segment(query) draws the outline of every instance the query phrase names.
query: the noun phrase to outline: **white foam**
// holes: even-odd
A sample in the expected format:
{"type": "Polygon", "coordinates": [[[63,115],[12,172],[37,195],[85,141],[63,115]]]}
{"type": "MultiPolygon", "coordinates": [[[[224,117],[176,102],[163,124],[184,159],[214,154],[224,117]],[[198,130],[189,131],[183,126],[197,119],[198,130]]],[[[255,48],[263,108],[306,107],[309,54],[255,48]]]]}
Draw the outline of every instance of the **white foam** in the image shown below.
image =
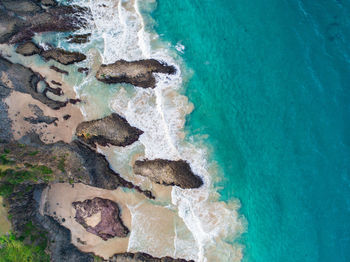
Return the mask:
{"type": "MultiPolygon", "coordinates": [[[[212,179],[214,175],[208,160],[208,149],[204,146],[189,142],[184,139],[185,134],[183,130],[186,115],[193,111],[193,106],[186,97],[179,93],[183,87],[183,81],[184,75],[181,69],[181,60],[173,50],[169,48],[169,44],[160,41],[159,37],[153,32],[146,32],[145,28],[146,18],[142,16],[141,8],[148,4],[154,4],[154,0],[119,0],[82,1],[78,4],[88,6],[92,11],[95,27],[92,31],[91,40],[95,43],[101,54],[103,63],[111,63],[121,59],[132,61],[147,58],[154,58],[175,66],[178,71],[173,75],[156,74],[157,85],[155,89],[145,89],[136,87],[131,93],[125,88],[119,88],[110,103],[110,107],[116,112],[125,117],[130,124],[144,131],[139,140],[144,145],[146,158],[151,159],[160,158],[173,160],[184,159],[189,162],[192,169],[195,173],[202,177],[204,184],[200,189],[186,190],[176,187],[172,189],[172,207],[193,235],[189,236],[181,235],[181,228],[175,228],[176,236],[172,242],[174,246],[163,254],[200,261],[240,261],[242,254],[240,245],[229,245],[226,240],[233,241],[234,237],[242,231],[242,226],[237,211],[239,205],[230,205],[218,201],[217,193],[213,189],[212,179]],[[98,44],[102,36],[103,46],[98,44]],[[172,254],[165,253],[171,250],[172,254]]],[[[143,228],[135,225],[131,233],[128,250],[135,250],[148,243],[142,243],[138,241],[143,228]]],[[[184,47],[179,41],[176,48],[180,53],[184,51],[184,47]]],[[[132,216],[137,218],[137,213],[132,211],[132,216]]],[[[147,251],[152,255],[152,250],[147,251]]]]}

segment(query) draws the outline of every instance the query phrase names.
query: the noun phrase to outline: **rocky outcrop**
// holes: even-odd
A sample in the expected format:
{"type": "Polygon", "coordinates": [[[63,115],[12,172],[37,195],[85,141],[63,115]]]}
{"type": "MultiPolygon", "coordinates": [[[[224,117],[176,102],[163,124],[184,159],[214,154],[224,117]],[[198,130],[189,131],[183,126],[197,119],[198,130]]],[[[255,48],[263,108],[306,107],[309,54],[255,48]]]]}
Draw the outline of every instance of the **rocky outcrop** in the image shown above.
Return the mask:
{"type": "Polygon", "coordinates": [[[75,220],[84,227],[87,231],[100,237],[105,241],[111,238],[118,237],[126,237],[129,232],[128,228],[124,226],[123,222],[120,217],[120,213],[119,209],[118,204],[110,200],[97,197],[93,199],[88,199],[84,201],[80,201],[74,202],[72,204],[76,211],[75,220]]]}
{"type": "Polygon", "coordinates": [[[41,0],[40,2],[43,6],[48,7],[56,6],[57,4],[58,3],[54,0],[41,0]]]}
{"type": "Polygon", "coordinates": [[[34,105],[30,104],[29,106],[31,107],[34,113],[35,117],[25,117],[24,120],[29,122],[33,124],[45,123],[49,125],[50,124],[55,124],[55,122],[59,120],[58,119],[57,117],[52,117],[44,115],[43,111],[36,105],[34,105]]]}
{"type": "Polygon", "coordinates": [[[135,127],[133,127],[123,118],[116,113],[112,113],[112,114],[108,116],[101,119],[84,122],[78,125],[76,133],[79,139],[85,142],[94,147],[96,143],[103,146],[106,146],[110,144],[116,146],[126,146],[131,144],[138,140],[139,137],[143,132],[135,127]]]}
{"type": "Polygon", "coordinates": [[[16,52],[25,56],[30,56],[35,54],[39,54],[41,56],[46,60],[50,60],[52,59],[64,65],[67,65],[82,61],[86,59],[85,55],[78,52],[72,52],[64,50],[59,48],[55,48],[51,47],[50,49],[46,50],[43,49],[39,47],[34,43],[30,41],[27,42],[22,44],[21,44],[17,47],[16,52]]]}
{"type": "Polygon", "coordinates": [[[39,47],[34,43],[29,41],[19,45],[16,49],[16,53],[22,54],[24,56],[29,56],[33,55],[38,54],[41,52],[41,48],[39,47]]]}
{"type": "Polygon", "coordinates": [[[44,50],[39,54],[46,60],[50,60],[52,59],[64,65],[69,65],[78,62],[80,62],[86,59],[86,57],[84,54],[77,52],[72,52],[68,51],[58,48],[52,48],[48,50],[44,50]]]}
{"type": "Polygon", "coordinates": [[[170,66],[166,64],[153,59],[146,59],[148,60],[133,61],[131,62],[123,60],[116,61],[115,63],[106,65],[101,65],[96,75],[96,77],[99,81],[111,84],[112,83],[126,83],[145,88],[155,88],[156,80],[153,74],[154,73],[174,74],[176,70],[174,66],[170,66]]]}
{"type": "Polygon", "coordinates": [[[183,259],[176,259],[166,256],[168,257],[157,258],[145,253],[137,252],[139,253],[129,253],[117,254],[112,257],[107,261],[112,262],[195,262],[192,260],[188,261],[183,259]]]}
{"type": "Polygon", "coordinates": [[[50,66],[50,69],[62,74],[69,75],[69,72],[61,69],[55,66],[50,66]]]}
{"type": "Polygon", "coordinates": [[[44,215],[43,217],[39,211],[40,200],[42,191],[46,186],[46,184],[34,184],[27,183],[16,186],[16,187],[11,195],[7,197],[7,200],[9,208],[9,214],[11,218],[11,223],[14,231],[19,235],[26,235],[28,231],[28,224],[32,235],[27,237],[31,238],[30,242],[33,242],[39,245],[47,245],[47,248],[50,254],[50,261],[57,262],[67,261],[70,262],[93,262],[94,260],[93,255],[84,253],[78,250],[71,242],[71,235],[69,230],[62,226],[51,217],[44,215]]]}
{"type": "Polygon", "coordinates": [[[78,35],[80,34],[75,35],[71,35],[65,38],[69,41],[66,42],[70,43],[81,44],[86,43],[88,42],[91,35],[91,33],[86,33],[88,34],[84,34],[78,35]]]}
{"type": "Polygon", "coordinates": [[[154,160],[139,160],[134,163],[133,169],[135,174],[147,177],[151,180],[155,182],[160,184],[169,186],[169,185],[173,186],[175,185],[185,189],[195,188],[199,188],[203,183],[200,177],[194,174],[191,169],[188,163],[182,160],[174,161],[159,159],[154,160]]]}
{"type": "Polygon", "coordinates": [[[42,9],[36,2],[28,0],[15,0],[17,1],[11,0],[2,0],[1,3],[2,6],[7,10],[15,13],[20,15],[24,15],[41,11],[42,9]]]}
{"type": "MultiPolygon", "coordinates": [[[[50,8],[45,11],[40,11],[33,14],[32,12],[22,12],[20,6],[18,11],[4,12],[7,16],[6,18],[0,18],[0,22],[6,25],[0,32],[0,38],[2,43],[6,42],[11,44],[18,43],[31,39],[35,33],[48,32],[70,32],[86,26],[87,21],[83,16],[89,16],[90,14],[88,9],[77,6],[62,6],[64,5],[50,8]]],[[[4,9],[9,10],[3,5],[4,9]]],[[[26,2],[34,2],[32,1],[23,1],[26,2]]],[[[15,3],[18,1],[10,1],[15,3]]]]}
{"type": "Polygon", "coordinates": [[[47,82],[38,74],[34,72],[30,69],[19,64],[14,64],[4,58],[0,56],[0,85],[10,90],[14,90],[23,93],[29,94],[35,99],[55,110],[65,106],[67,102],[56,101],[51,99],[47,97],[47,92],[51,92],[57,95],[61,95],[60,89],[51,88],[47,82]]]}

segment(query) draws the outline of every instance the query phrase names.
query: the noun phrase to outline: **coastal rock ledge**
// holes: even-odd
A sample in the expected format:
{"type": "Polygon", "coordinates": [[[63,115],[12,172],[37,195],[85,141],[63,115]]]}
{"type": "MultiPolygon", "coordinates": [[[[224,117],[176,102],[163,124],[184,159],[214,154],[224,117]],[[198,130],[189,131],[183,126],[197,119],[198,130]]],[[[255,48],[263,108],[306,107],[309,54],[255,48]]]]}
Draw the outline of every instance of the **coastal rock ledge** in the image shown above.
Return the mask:
{"type": "Polygon", "coordinates": [[[129,230],[123,223],[120,217],[120,213],[119,209],[118,204],[110,200],[97,197],[93,199],[88,199],[82,202],[79,201],[71,203],[76,210],[75,220],[84,227],[87,231],[100,237],[106,241],[111,238],[118,237],[127,237],[129,230]]]}
{"type": "Polygon", "coordinates": [[[139,160],[134,163],[133,169],[135,174],[147,177],[154,182],[164,185],[171,186],[175,185],[185,189],[195,188],[199,188],[203,183],[200,177],[194,174],[191,169],[188,163],[183,160],[173,161],[161,159],[156,159],[154,160],[139,160]]]}
{"type": "Polygon", "coordinates": [[[93,147],[96,147],[95,142],[96,143],[102,146],[106,146],[109,144],[116,146],[126,146],[131,144],[138,140],[139,137],[143,132],[135,127],[131,126],[124,118],[115,113],[108,116],[101,119],[84,122],[79,124],[77,128],[76,133],[79,139],[87,143],[93,147]]]}
{"type": "Polygon", "coordinates": [[[100,81],[106,83],[112,84],[113,83],[126,83],[130,84],[144,88],[155,88],[156,80],[153,73],[174,74],[177,72],[174,66],[170,66],[164,63],[158,61],[154,59],[147,59],[145,60],[133,61],[131,62],[123,60],[119,60],[112,64],[102,65],[100,67],[96,74],[96,78],[100,81]]]}

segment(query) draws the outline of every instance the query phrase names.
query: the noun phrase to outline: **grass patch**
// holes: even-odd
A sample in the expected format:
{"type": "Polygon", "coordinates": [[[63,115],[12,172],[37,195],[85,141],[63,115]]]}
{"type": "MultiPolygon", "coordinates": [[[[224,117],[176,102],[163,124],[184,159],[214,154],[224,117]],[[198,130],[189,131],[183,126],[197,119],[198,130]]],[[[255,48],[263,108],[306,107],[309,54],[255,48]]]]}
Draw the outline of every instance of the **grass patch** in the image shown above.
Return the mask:
{"type": "Polygon", "coordinates": [[[32,245],[25,244],[21,239],[16,237],[12,232],[8,236],[4,236],[0,237],[0,262],[49,262],[49,256],[45,253],[45,249],[46,245],[44,247],[40,245],[36,245],[32,244],[32,245]]]}
{"type": "Polygon", "coordinates": [[[58,163],[58,169],[64,173],[65,171],[65,156],[61,156],[58,163]]]}

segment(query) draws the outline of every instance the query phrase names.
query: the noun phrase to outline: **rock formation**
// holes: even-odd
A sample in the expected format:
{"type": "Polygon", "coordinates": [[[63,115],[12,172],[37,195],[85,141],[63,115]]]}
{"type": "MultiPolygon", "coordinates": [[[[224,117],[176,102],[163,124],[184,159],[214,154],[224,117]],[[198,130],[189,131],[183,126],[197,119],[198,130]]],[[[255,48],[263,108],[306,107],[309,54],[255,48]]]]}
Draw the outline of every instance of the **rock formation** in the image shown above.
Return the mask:
{"type": "Polygon", "coordinates": [[[120,213],[119,209],[118,204],[110,200],[97,197],[93,199],[88,199],[82,202],[79,201],[71,203],[76,210],[75,220],[84,227],[87,231],[100,237],[105,241],[111,238],[118,237],[126,237],[129,232],[128,228],[124,226],[123,222],[120,217],[120,213]]]}
{"type": "Polygon", "coordinates": [[[199,188],[203,183],[200,177],[194,174],[193,173],[188,163],[182,160],[174,161],[159,159],[154,160],[148,160],[136,161],[133,168],[135,174],[147,177],[153,181],[160,184],[167,185],[175,185],[185,189],[194,188],[199,188]]]}
{"type": "Polygon", "coordinates": [[[174,74],[176,70],[174,66],[170,66],[166,64],[153,59],[134,61],[130,62],[123,60],[116,61],[115,63],[106,65],[101,65],[96,75],[96,77],[99,81],[111,84],[112,83],[126,83],[145,88],[155,88],[156,80],[153,74],[154,73],[174,74]]]}
{"type": "Polygon", "coordinates": [[[95,143],[103,146],[107,146],[109,144],[117,146],[126,146],[131,144],[138,140],[139,136],[144,132],[136,128],[131,126],[127,121],[116,113],[112,113],[112,114],[108,116],[101,119],[84,122],[78,125],[76,133],[78,138],[92,146],[95,147],[95,143]]]}

